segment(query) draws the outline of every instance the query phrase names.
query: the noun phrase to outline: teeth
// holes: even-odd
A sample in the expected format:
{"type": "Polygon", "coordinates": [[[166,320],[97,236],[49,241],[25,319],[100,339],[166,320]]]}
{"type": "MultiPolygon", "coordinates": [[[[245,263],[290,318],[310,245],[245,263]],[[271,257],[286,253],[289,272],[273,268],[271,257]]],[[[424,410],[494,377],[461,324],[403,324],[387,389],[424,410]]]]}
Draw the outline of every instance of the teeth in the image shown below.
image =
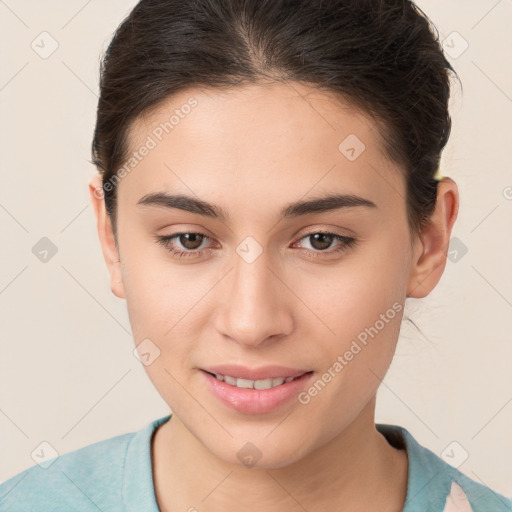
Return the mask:
{"type": "Polygon", "coordinates": [[[218,380],[223,381],[231,385],[241,388],[263,390],[272,388],[283,384],[291,381],[296,377],[278,378],[273,378],[258,380],[254,380],[239,378],[228,376],[224,376],[220,374],[215,374],[215,376],[218,380]]]}
{"type": "Polygon", "coordinates": [[[236,381],[237,379],[230,376],[224,376],[224,381],[229,384],[232,385],[236,385],[236,381]]]}

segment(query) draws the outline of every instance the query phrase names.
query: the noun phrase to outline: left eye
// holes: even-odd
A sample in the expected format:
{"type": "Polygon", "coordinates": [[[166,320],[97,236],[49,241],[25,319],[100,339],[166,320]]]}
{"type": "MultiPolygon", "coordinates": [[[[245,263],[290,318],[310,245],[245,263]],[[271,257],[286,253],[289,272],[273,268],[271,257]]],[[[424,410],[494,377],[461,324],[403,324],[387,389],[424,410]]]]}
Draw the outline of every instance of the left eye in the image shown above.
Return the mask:
{"type": "MultiPolygon", "coordinates": [[[[211,239],[206,234],[191,232],[181,232],[165,236],[156,236],[157,242],[161,244],[174,255],[178,257],[199,257],[204,250],[211,250],[211,248],[201,248],[202,243],[211,239]],[[171,243],[175,238],[183,248],[176,248],[176,243],[171,243]]],[[[305,252],[314,257],[322,256],[322,253],[331,254],[346,250],[356,244],[357,240],[352,237],[348,237],[330,232],[315,232],[303,236],[299,240],[310,239],[310,248],[304,248],[305,252]],[[339,242],[332,251],[325,251],[330,247],[335,240],[339,242]]]]}
{"type": "Polygon", "coordinates": [[[349,246],[355,242],[354,238],[342,236],[335,233],[325,232],[318,232],[309,234],[301,238],[301,240],[309,238],[311,240],[310,245],[312,245],[312,249],[322,252],[329,248],[334,240],[338,240],[340,243],[337,250],[340,250],[339,247],[344,247],[349,246]]]}

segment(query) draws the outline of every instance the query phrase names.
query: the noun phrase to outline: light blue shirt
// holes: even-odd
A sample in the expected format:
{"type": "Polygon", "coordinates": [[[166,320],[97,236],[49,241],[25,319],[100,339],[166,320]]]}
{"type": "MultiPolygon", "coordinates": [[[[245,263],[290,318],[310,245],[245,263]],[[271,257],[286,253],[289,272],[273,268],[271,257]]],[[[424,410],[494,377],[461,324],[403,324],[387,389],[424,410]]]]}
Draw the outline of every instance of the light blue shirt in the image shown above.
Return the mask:
{"type": "MultiPolygon", "coordinates": [[[[156,501],[152,477],[151,446],[152,435],[160,424],[170,419],[170,414],[151,422],[138,432],[128,433],[109,438],[56,457],[45,462],[46,469],[37,464],[19,473],[0,485],[0,511],[4,512],[160,512],[156,501]]],[[[409,462],[406,502],[402,512],[512,512],[512,500],[471,479],[417,442],[407,430],[399,426],[376,423],[377,428],[393,446],[406,448],[409,462]]]]}

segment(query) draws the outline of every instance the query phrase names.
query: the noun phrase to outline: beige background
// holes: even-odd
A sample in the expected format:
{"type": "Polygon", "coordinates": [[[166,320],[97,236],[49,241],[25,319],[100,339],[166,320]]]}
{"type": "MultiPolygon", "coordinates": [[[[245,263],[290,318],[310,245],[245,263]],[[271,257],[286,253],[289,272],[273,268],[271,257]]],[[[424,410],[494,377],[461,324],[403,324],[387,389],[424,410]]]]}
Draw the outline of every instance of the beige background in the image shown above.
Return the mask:
{"type": "MultiPolygon", "coordinates": [[[[0,482],[34,464],[30,453],[45,440],[61,454],[115,435],[140,429],[149,422],[168,413],[167,407],[151,384],[143,368],[132,352],[134,345],[124,302],[111,293],[88,195],[87,182],[95,168],[88,162],[96,108],[99,58],[118,24],[136,3],[128,0],[36,0],[0,0],[0,67],[1,161],[0,216],[2,247],[0,254],[0,321],[2,337],[0,363],[0,482]],[[44,264],[31,251],[42,237],[50,238],[58,252],[44,264]],[[45,59],[32,49],[45,36],[45,51],[49,51],[52,37],[58,44],[56,51],[45,59]]],[[[466,475],[512,497],[512,267],[512,163],[511,148],[512,76],[512,2],[508,0],[424,0],[418,3],[439,27],[463,83],[463,96],[456,83],[452,103],[453,133],[443,158],[442,174],[451,176],[458,183],[462,207],[453,233],[455,251],[438,286],[427,299],[408,299],[407,311],[424,335],[405,322],[394,361],[379,393],[376,421],[402,425],[432,451],[462,459],[466,450],[468,457],[459,467],[466,475]]]]}

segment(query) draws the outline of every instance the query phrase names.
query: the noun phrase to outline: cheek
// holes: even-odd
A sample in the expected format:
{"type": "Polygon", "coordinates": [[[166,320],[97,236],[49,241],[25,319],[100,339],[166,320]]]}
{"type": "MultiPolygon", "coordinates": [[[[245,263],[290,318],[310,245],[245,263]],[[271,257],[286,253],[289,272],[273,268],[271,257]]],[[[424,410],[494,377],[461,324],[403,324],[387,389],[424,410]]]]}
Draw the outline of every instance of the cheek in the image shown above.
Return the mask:
{"type": "Polygon", "coordinates": [[[140,344],[139,355],[149,352],[151,360],[144,363],[144,368],[157,391],[173,411],[177,412],[183,399],[183,386],[187,387],[187,373],[194,365],[194,347],[197,339],[203,337],[200,332],[207,324],[204,314],[208,288],[212,288],[206,276],[199,275],[192,265],[176,265],[168,261],[164,257],[145,254],[139,249],[130,254],[130,258],[125,258],[125,272],[123,276],[125,283],[125,293],[129,318],[135,346],[140,344]]]}
{"type": "Polygon", "coordinates": [[[367,248],[348,256],[337,265],[329,268],[314,268],[309,272],[301,272],[295,279],[294,291],[310,308],[323,323],[325,335],[346,340],[357,335],[359,331],[372,325],[391,308],[391,312],[387,316],[394,320],[398,304],[404,304],[406,284],[406,257],[397,256],[397,251],[389,241],[384,240],[374,244],[375,248],[367,248]]]}
{"type": "Polygon", "coordinates": [[[185,326],[195,322],[195,315],[203,302],[201,299],[215,283],[210,281],[212,276],[205,272],[198,272],[197,266],[190,264],[178,264],[166,253],[164,248],[153,242],[142,242],[138,244],[126,244],[123,273],[123,278],[128,311],[134,331],[138,336],[146,336],[148,332],[164,340],[180,332],[185,326]]]}
{"type": "Polygon", "coordinates": [[[355,254],[333,270],[328,280],[319,275],[304,275],[301,279],[301,291],[304,301],[314,305],[312,309],[321,322],[311,316],[310,326],[317,326],[309,334],[316,342],[316,356],[324,371],[329,371],[336,376],[329,385],[333,407],[354,407],[364,402],[375,390],[391,362],[399,335],[403,314],[407,272],[407,252],[403,241],[383,238],[372,242],[373,247],[355,254]],[[342,388],[353,399],[341,399],[336,392],[342,388]],[[307,295],[307,289],[316,291],[307,295]]]}
{"type": "MultiPolygon", "coordinates": [[[[348,263],[322,287],[322,292],[309,296],[309,300],[315,300],[314,311],[333,332],[322,327],[324,335],[319,335],[319,322],[311,321],[311,336],[315,341],[315,355],[318,359],[319,379],[301,398],[306,410],[313,414],[331,416],[333,421],[330,427],[331,434],[344,427],[350,418],[354,418],[375,393],[391,362],[399,335],[402,320],[404,299],[403,286],[404,262],[391,258],[361,258],[356,262],[348,263]]],[[[304,281],[303,291],[314,281],[320,283],[308,276],[309,283],[304,281]]],[[[380,255],[385,256],[384,247],[381,247],[380,255]]]]}

